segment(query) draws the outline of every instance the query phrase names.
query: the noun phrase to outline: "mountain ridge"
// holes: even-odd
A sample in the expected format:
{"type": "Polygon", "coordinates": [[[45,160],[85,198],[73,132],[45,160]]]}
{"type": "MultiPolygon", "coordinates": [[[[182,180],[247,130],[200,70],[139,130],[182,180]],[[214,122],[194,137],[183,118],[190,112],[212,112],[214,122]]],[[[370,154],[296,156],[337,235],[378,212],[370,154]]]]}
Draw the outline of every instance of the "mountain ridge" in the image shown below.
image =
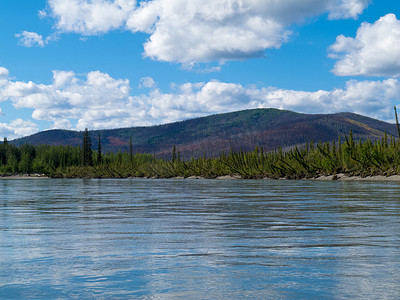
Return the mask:
{"type": "MultiPolygon", "coordinates": [[[[232,149],[236,151],[240,149],[250,151],[256,146],[262,147],[267,151],[277,150],[279,147],[288,148],[304,144],[309,141],[324,142],[336,140],[340,137],[344,140],[344,136],[352,130],[355,138],[364,140],[369,139],[374,140],[382,138],[385,134],[397,136],[396,125],[360,115],[352,113],[320,114],[304,114],[291,111],[268,108],[254,109],[219,114],[160,125],[100,130],[94,130],[90,131],[93,149],[97,150],[98,138],[100,134],[103,151],[129,151],[130,138],[132,138],[132,147],[134,152],[145,152],[154,154],[158,156],[168,156],[174,144],[184,157],[194,157],[202,155],[211,156],[217,156],[232,149]]],[[[82,142],[83,131],[53,129],[10,141],[18,146],[26,143],[34,145],[42,144],[80,146],[82,142]]]]}

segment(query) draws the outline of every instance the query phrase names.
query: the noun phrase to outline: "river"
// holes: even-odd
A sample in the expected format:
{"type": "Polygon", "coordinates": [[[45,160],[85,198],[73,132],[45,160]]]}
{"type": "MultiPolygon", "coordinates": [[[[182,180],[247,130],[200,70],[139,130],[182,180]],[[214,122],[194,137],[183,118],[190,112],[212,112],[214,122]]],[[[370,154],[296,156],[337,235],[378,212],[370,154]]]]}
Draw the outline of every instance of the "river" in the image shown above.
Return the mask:
{"type": "Polygon", "coordinates": [[[166,180],[127,179],[123,180],[101,179],[38,179],[34,180],[0,180],[0,299],[7,299],[271,299],[314,298],[337,299],[351,298],[366,299],[400,298],[400,182],[373,182],[261,180],[166,180]]]}

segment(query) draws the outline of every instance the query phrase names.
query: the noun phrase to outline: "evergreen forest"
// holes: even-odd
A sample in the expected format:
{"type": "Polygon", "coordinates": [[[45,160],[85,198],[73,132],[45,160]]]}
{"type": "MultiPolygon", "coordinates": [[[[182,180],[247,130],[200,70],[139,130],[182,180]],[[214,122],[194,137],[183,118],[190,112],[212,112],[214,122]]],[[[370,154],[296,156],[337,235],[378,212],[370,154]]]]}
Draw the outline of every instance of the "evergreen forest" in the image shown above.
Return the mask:
{"type": "Polygon", "coordinates": [[[231,151],[215,157],[202,156],[195,158],[183,157],[174,145],[168,158],[159,158],[151,154],[133,152],[131,138],[129,151],[114,153],[110,152],[102,153],[101,139],[100,134],[95,142],[91,140],[87,128],[82,135],[82,146],[59,146],[41,145],[35,146],[27,144],[16,146],[4,140],[0,147],[0,176],[7,176],[15,174],[40,174],[55,178],[127,178],[131,177],[154,178],[165,178],[197,176],[207,178],[214,178],[227,175],[236,175],[246,179],[273,178],[284,178],[291,179],[312,178],[324,175],[334,175],[340,173],[364,177],[372,175],[388,175],[400,174],[400,140],[386,134],[381,140],[355,140],[351,131],[343,140],[339,139],[333,142],[315,143],[311,141],[302,147],[294,147],[286,152],[281,149],[274,151],[264,151],[262,147],[257,147],[252,151],[231,151]],[[92,149],[93,143],[97,144],[96,151],[92,149]]]}

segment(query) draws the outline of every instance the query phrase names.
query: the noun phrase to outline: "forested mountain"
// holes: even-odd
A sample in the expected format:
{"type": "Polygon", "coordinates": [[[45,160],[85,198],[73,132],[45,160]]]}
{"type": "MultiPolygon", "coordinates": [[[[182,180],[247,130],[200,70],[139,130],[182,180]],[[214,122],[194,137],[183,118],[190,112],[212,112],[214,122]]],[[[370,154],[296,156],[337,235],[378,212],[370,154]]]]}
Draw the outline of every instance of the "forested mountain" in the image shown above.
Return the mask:
{"type": "MultiPolygon", "coordinates": [[[[344,136],[352,130],[355,140],[362,139],[369,139],[374,140],[382,138],[385,132],[389,135],[397,136],[396,125],[351,113],[325,114],[302,114],[289,111],[273,109],[254,109],[242,111],[215,115],[157,126],[128,128],[105,130],[94,130],[90,132],[93,149],[97,151],[99,134],[103,152],[129,151],[131,137],[133,152],[144,152],[164,156],[170,155],[172,147],[175,146],[185,158],[202,155],[215,156],[227,151],[243,149],[245,151],[253,150],[255,146],[263,147],[266,151],[280,148],[288,148],[311,141],[318,142],[332,141],[344,136]]],[[[26,143],[34,145],[46,144],[51,145],[69,145],[73,146],[82,145],[83,132],[63,130],[49,130],[10,142],[18,146],[26,143]]]]}

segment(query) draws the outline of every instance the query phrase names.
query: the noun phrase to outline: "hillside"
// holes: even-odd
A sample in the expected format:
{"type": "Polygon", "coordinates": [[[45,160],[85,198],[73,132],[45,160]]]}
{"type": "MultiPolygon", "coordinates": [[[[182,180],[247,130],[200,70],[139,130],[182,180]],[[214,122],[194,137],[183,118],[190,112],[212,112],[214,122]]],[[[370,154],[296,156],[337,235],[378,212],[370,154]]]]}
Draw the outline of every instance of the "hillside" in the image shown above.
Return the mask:
{"type": "MultiPolygon", "coordinates": [[[[98,137],[100,133],[103,151],[128,151],[130,137],[132,137],[134,151],[151,153],[161,156],[168,156],[174,144],[186,158],[201,155],[214,156],[231,149],[236,150],[252,150],[256,146],[261,146],[266,150],[273,150],[279,147],[284,148],[306,143],[311,140],[315,142],[337,140],[340,135],[342,138],[352,130],[356,139],[380,139],[386,131],[389,135],[397,136],[396,125],[351,113],[325,114],[302,114],[289,111],[273,109],[255,109],[215,115],[168,124],[148,127],[139,127],[105,130],[95,130],[90,132],[92,140],[93,149],[97,149],[98,137]]],[[[27,143],[35,145],[43,144],[56,145],[81,145],[82,137],[82,132],[63,130],[49,130],[12,141],[15,145],[19,145],[27,143]]]]}

